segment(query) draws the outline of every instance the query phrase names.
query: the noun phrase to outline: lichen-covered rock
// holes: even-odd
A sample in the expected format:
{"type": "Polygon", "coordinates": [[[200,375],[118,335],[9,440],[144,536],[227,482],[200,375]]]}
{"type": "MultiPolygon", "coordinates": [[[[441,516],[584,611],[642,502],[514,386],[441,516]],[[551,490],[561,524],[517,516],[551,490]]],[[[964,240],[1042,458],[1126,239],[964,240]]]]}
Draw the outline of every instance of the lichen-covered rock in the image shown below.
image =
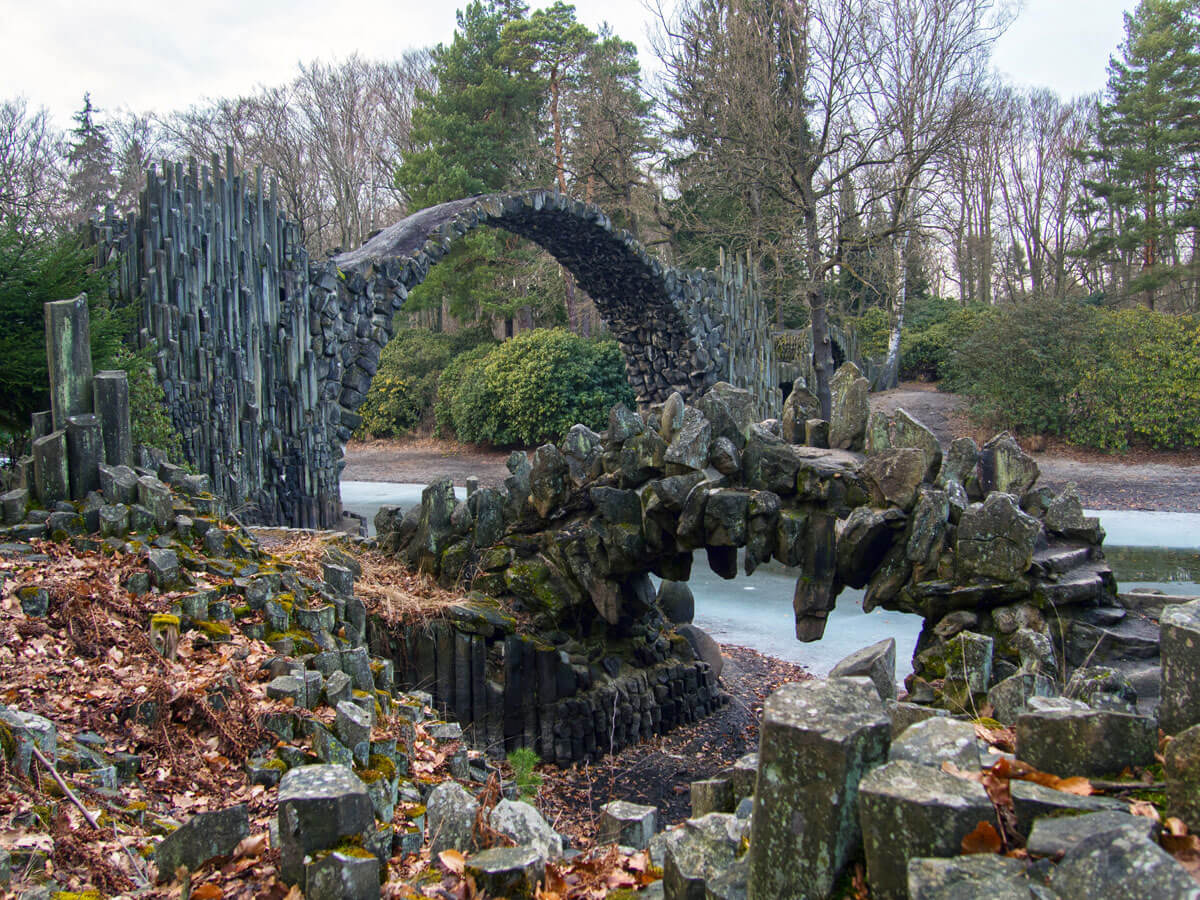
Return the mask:
{"type": "Polygon", "coordinates": [[[949,497],[945,491],[922,486],[919,490],[917,501],[912,513],[905,550],[905,557],[913,566],[922,572],[935,571],[944,543],[950,511],[949,497]]]}
{"type": "Polygon", "coordinates": [[[857,450],[862,449],[869,415],[869,384],[854,362],[846,362],[836,371],[830,380],[831,414],[829,433],[829,444],[831,448],[857,450]]]}
{"type": "Polygon", "coordinates": [[[890,721],[873,684],[865,678],[840,678],[784,685],[767,699],[763,712],[756,797],[752,817],[750,891],[753,896],[783,898],[827,897],[840,871],[853,856],[860,839],[855,803],[860,781],[870,768],[885,761],[890,738],[890,721]]]}
{"type": "Polygon", "coordinates": [[[1012,780],[1009,785],[1016,817],[1016,828],[1018,833],[1027,837],[1036,821],[1049,817],[1072,816],[1096,812],[1117,812],[1128,815],[1129,805],[1117,799],[1098,795],[1081,796],[1053,789],[1026,780],[1012,780]]]}
{"type": "Polygon", "coordinates": [[[538,883],[543,879],[545,859],[537,847],[529,846],[491,848],[472,855],[466,862],[466,872],[472,877],[483,896],[511,898],[517,900],[534,897],[538,883]]]}
{"type": "Polygon", "coordinates": [[[693,407],[684,407],[681,423],[665,451],[664,459],[666,463],[687,470],[702,470],[708,465],[710,444],[712,439],[712,426],[700,411],[693,407]]]}
{"type": "Polygon", "coordinates": [[[540,517],[545,518],[564,499],[569,487],[569,469],[565,459],[557,447],[551,444],[547,444],[535,449],[530,475],[530,502],[540,517]]]}
{"type": "Polygon", "coordinates": [[[612,801],[602,807],[598,839],[601,844],[612,843],[637,849],[647,848],[657,832],[657,811],[655,807],[645,806],[624,801],[612,801]]]}
{"type": "Polygon", "coordinates": [[[993,709],[992,717],[1003,724],[1010,725],[1027,709],[1030,698],[1037,696],[1051,696],[1056,692],[1053,683],[1046,677],[1035,672],[1021,671],[998,682],[987,691],[987,702],[993,709]]]}
{"type": "Polygon", "coordinates": [[[783,440],[797,445],[807,443],[806,426],[809,419],[820,418],[821,412],[819,399],[802,384],[797,381],[784,403],[782,421],[783,440]]]}
{"type": "Polygon", "coordinates": [[[1044,771],[1065,777],[1074,775],[1095,776],[1119,773],[1127,767],[1152,764],[1157,746],[1158,724],[1154,718],[1109,711],[1065,709],[1027,712],[1018,717],[1015,728],[1017,757],[1044,771]]]}
{"type": "Polygon", "coordinates": [[[659,607],[666,619],[675,624],[690,624],[694,618],[695,604],[693,593],[686,582],[663,580],[660,585],[657,597],[659,607]]]}
{"type": "Polygon", "coordinates": [[[706,883],[730,866],[743,850],[742,844],[746,829],[746,821],[731,815],[720,813],[711,813],[700,818],[687,820],[684,825],[667,833],[663,869],[664,895],[673,900],[704,900],[706,883]]]}
{"type": "Polygon", "coordinates": [[[350,768],[334,765],[307,765],[289,770],[281,780],[278,797],[278,825],[281,847],[281,878],[290,883],[296,883],[304,877],[304,857],[316,851],[333,848],[344,838],[361,835],[374,825],[372,805],[365,786],[350,768]]]}
{"type": "Polygon", "coordinates": [[[837,537],[836,550],[837,572],[839,580],[851,587],[860,588],[866,585],[897,537],[894,527],[899,517],[895,511],[882,511],[863,506],[853,510],[837,537]]]}
{"type": "Polygon", "coordinates": [[[1030,900],[1031,894],[1025,879],[1025,866],[1019,861],[996,855],[978,854],[948,858],[918,858],[909,860],[907,872],[908,900],[967,900],[971,898],[994,900],[1030,900]]]}
{"type": "Polygon", "coordinates": [[[155,861],[160,882],[174,878],[176,869],[182,865],[193,871],[212,858],[230,855],[239,842],[249,834],[249,822],[247,808],[243,803],[221,810],[198,813],[177,829],[167,835],[155,849],[155,861]]]}
{"type": "Polygon", "coordinates": [[[1039,521],[1021,511],[1013,497],[1003,493],[990,493],[982,504],[973,504],[964,511],[959,522],[956,542],[957,562],[960,572],[970,575],[978,575],[1004,581],[1011,581],[1022,575],[1032,564],[1034,548],[1041,529],[1039,521]]]}
{"type": "Polygon", "coordinates": [[[903,510],[911,509],[917,497],[917,492],[925,477],[926,460],[923,452],[915,448],[892,448],[869,456],[862,465],[862,473],[871,486],[873,501],[878,505],[891,505],[903,510]]]}
{"type": "Polygon", "coordinates": [[[731,440],[738,449],[744,448],[750,427],[756,422],[757,404],[753,395],[726,382],[718,382],[696,401],[696,407],[711,424],[713,437],[725,437],[731,440]]]}
{"type": "Polygon", "coordinates": [[[984,495],[994,491],[1010,494],[1018,498],[1033,487],[1040,474],[1036,461],[1022,450],[1016,440],[1007,432],[1002,432],[987,442],[981,450],[979,460],[980,486],[984,495]]]}
{"type": "Polygon", "coordinates": [[[978,473],[979,449],[975,441],[967,437],[960,437],[952,441],[943,458],[941,467],[935,481],[936,485],[945,488],[951,481],[959,484],[972,499],[981,498],[978,473]]]}
{"type": "Polygon", "coordinates": [[[906,761],[896,761],[872,770],[864,776],[859,786],[858,807],[869,881],[873,896],[879,898],[906,898],[908,894],[908,864],[911,859],[952,856],[960,851],[963,838],[983,822],[994,823],[995,812],[983,785],[947,774],[939,769],[906,761]]]}
{"type": "Polygon", "coordinates": [[[475,847],[473,832],[475,819],[479,809],[479,803],[456,781],[444,781],[432,790],[427,801],[427,819],[430,843],[434,857],[444,850],[452,849],[461,852],[467,852],[475,847]]]}
{"type": "Polygon", "coordinates": [[[926,705],[910,702],[889,701],[885,704],[892,724],[891,732],[893,741],[909,728],[918,723],[934,717],[949,717],[948,711],[926,705]]]}
{"type": "Polygon", "coordinates": [[[0,705],[0,733],[0,737],[13,739],[11,744],[6,740],[0,748],[8,764],[20,775],[28,776],[35,746],[51,763],[55,763],[58,737],[57,729],[53,722],[39,715],[10,708],[0,705]]]}
{"type": "Polygon", "coordinates": [[[1169,734],[1176,734],[1200,722],[1200,601],[1166,607],[1160,618],[1160,644],[1162,675],[1162,697],[1159,709],[1159,720],[1164,731],[1169,734]]]}
{"type": "Polygon", "coordinates": [[[643,432],[644,426],[640,417],[622,404],[617,404],[610,409],[607,436],[610,441],[621,442],[643,432]]]}
{"type": "Polygon", "coordinates": [[[380,860],[370,852],[358,847],[351,850],[335,850],[306,866],[304,897],[308,900],[377,900],[380,896],[380,860]]]}
{"type": "Polygon", "coordinates": [[[692,624],[684,624],[677,627],[676,631],[686,639],[692,648],[696,658],[708,663],[715,677],[719,677],[723,669],[724,662],[719,645],[713,638],[704,631],[692,624]]]}
{"type": "Polygon", "coordinates": [[[1052,857],[1064,854],[1093,835],[1116,831],[1146,840],[1155,841],[1161,828],[1152,818],[1111,810],[1072,816],[1045,817],[1035,821],[1027,840],[1027,849],[1034,855],[1052,857]]]}
{"type": "Polygon", "coordinates": [[[1127,677],[1114,668],[1106,666],[1085,666],[1076,669],[1071,675],[1063,694],[1066,698],[1079,700],[1094,708],[1126,712],[1136,715],[1138,696],[1137,691],[1127,677]]]}
{"type": "Polygon", "coordinates": [[[1143,838],[1118,831],[1097,834],[1083,840],[1070,850],[1051,873],[1050,888],[1063,900],[1092,900],[1099,897],[1114,900],[1137,900],[1142,897],[1158,900],[1194,900],[1197,895],[1197,884],[1177,861],[1155,844],[1143,838]]]}
{"type": "Polygon", "coordinates": [[[943,453],[939,442],[932,432],[905,410],[897,409],[891,417],[879,411],[872,413],[867,425],[865,451],[869,456],[898,448],[912,448],[922,450],[926,463],[923,480],[932,482],[938,474],[942,464],[943,453]]]}
{"type": "Polygon", "coordinates": [[[1168,814],[1176,816],[1185,822],[1192,833],[1200,833],[1200,725],[1194,725],[1175,736],[1167,746],[1164,756],[1164,772],[1167,784],[1167,798],[1168,814]]]}
{"type": "Polygon", "coordinates": [[[883,701],[895,700],[897,696],[895,654],[896,641],[892,638],[887,638],[882,641],[856,651],[840,661],[830,670],[829,677],[849,677],[864,676],[871,679],[883,701]]]}
{"type": "Polygon", "coordinates": [[[903,760],[938,768],[945,762],[949,762],[961,769],[971,771],[980,769],[980,758],[974,726],[970,723],[951,718],[933,717],[912,725],[893,741],[889,753],[889,761],[903,760]]]}
{"type": "Polygon", "coordinates": [[[493,809],[489,817],[489,823],[492,829],[512,839],[519,845],[526,845],[536,849],[544,861],[559,859],[563,853],[563,838],[553,830],[538,811],[531,805],[522,801],[503,799],[493,809]]]}

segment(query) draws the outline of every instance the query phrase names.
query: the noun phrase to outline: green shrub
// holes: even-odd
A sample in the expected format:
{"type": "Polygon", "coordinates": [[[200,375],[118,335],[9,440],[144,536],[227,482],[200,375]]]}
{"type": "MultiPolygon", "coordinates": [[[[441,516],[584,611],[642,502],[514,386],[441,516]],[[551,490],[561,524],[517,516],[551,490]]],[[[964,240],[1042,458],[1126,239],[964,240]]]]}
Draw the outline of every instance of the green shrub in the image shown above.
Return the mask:
{"type": "Polygon", "coordinates": [[[523,747],[512,751],[507,756],[507,760],[513,770],[515,784],[522,799],[535,797],[542,783],[542,776],[534,770],[541,761],[541,757],[533,749],[523,747]]]}
{"type": "Polygon", "coordinates": [[[122,345],[109,362],[108,368],[121,370],[127,373],[129,385],[132,439],[134,446],[146,445],[163,450],[171,460],[177,463],[184,463],[184,457],[181,436],[174,427],[167,409],[165,395],[156,378],[153,365],[145,355],[134,353],[122,345]]]}
{"type": "Polygon", "coordinates": [[[977,417],[1022,432],[1064,435],[1070,423],[1070,398],[1077,384],[1080,365],[1088,358],[1094,340],[1096,311],[1075,301],[1046,299],[999,307],[982,318],[977,327],[951,348],[948,363],[951,385],[966,394],[977,417]]]}
{"type": "Polygon", "coordinates": [[[901,342],[900,375],[903,380],[941,381],[943,389],[954,390],[953,379],[954,375],[949,364],[951,352],[966,341],[976,329],[980,327],[990,314],[990,309],[980,306],[962,307],[955,304],[943,318],[926,318],[907,323],[903,332],[901,342]]]}
{"type": "Polygon", "coordinates": [[[851,322],[851,326],[857,337],[859,357],[863,359],[878,359],[886,356],[892,323],[890,313],[879,307],[872,307],[851,322]]]}
{"type": "Polygon", "coordinates": [[[443,370],[456,356],[473,347],[483,345],[494,346],[494,340],[489,332],[481,328],[470,329],[454,334],[434,332],[420,328],[399,330],[381,352],[379,366],[363,405],[358,411],[363,420],[357,432],[360,437],[398,437],[432,421],[439,380],[443,370]]]}
{"type": "Polygon", "coordinates": [[[1082,359],[1074,392],[1070,398],[1071,414],[1067,437],[1074,442],[1106,449],[1123,449],[1133,442],[1157,448],[1180,449],[1200,446],[1200,318],[1178,317],[1137,309],[1115,311],[1100,311],[1095,317],[1094,354],[1082,359]]]}
{"type": "Polygon", "coordinates": [[[530,445],[560,439],[573,424],[580,423],[599,430],[605,426],[609,409],[617,402],[632,404],[635,399],[626,379],[623,357],[615,340],[587,340],[562,329],[535,330],[524,333],[482,354],[477,351],[458,358],[445,369],[439,384],[436,416],[440,429],[450,428],[462,441],[500,445],[530,445]]]}

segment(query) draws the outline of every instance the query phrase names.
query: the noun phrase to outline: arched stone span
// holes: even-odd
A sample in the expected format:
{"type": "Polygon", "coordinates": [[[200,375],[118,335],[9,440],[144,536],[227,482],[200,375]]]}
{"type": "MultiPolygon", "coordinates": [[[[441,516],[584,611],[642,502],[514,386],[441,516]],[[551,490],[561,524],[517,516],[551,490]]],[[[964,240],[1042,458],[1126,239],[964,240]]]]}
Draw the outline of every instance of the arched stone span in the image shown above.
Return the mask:
{"type": "MultiPolygon", "coordinates": [[[[578,285],[592,297],[603,320],[622,346],[631,383],[641,404],[663,401],[675,390],[687,399],[700,394],[719,379],[742,381],[730,367],[729,336],[719,309],[725,284],[709,271],[680,272],[663,267],[626,231],[616,229],[601,209],[549,191],[482,196],[449,202],[420,211],[377,234],[362,247],[333,259],[341,273],[360,277],[379,294],[392,294],[394,308],[399,310],[407,295],[460,237],[483,225],[498,227],[537,243],[573,274],[578,285]]],[[[373,344],[363,349],[374,356],[364,369],[371,369],[378,359],[373,344]]],[[[350,394],[343,404],[349,407],[356,398],[350,394]]]]}
{"type": "Polygon", "coordinates": [[[342,520],[339,484],[344,445],[361,420],[357,414],[377,370],[380,352],[392,335],[392,319],[409,294],[461,236],[482,225],[501,227],[539,243],[574,273],[581,287],[592,295],[625,352],[630,382],[643,403],[665,398],[673,390],[692,398],[719,379],[749,388],[766,415],[780,409],[767,317],[752,274],[737,264],[724,264],[718,272],[671,270],[649,256],[628,233],[615,229],[601,210],[546,191],[467,198],[424,210],[381,232],[361,248],[319,263],[308,260],[299,227],[280,212],[277,196],[258,178],[230,174],[232,157],[223,165],[177,164],[150,171],[137,213],[91,223],[98,263],[115,262],[113,285],[122,298],[139,303],[137,345],[153,354],[172,420],[182,437],[184,454],[197,471],[211,475],[214,490],[250,521],[309,527],[336,527],[342,520]]]}

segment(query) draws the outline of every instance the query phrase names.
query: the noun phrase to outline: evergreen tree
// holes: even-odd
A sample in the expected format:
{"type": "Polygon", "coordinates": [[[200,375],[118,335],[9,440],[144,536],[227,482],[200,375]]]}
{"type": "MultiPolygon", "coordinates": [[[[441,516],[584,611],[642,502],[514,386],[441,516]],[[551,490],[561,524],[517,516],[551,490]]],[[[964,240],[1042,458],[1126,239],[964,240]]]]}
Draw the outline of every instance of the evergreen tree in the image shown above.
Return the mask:
{"type": "Polygon", "coordinates": [[[1142,0],[1135,12],[1125,16],[1126,37],[1118,57],[1110,59],[1107,95],[1098,108],[1094,145],[1087,154],[1096,167],[1096,178],[1084,182],[1092,199],[1106,214],[1107,225],[1093,232],[1084,252],[1086,256],[1123,266],[1128,273],[1125,288],[1152,309],[1166,287],[1183,277],[1181,236],[1200,225],[1197,198],[1200,149],[1200,4],[1197,0],[1142,0]]]}
{"type": "Polygon", "coordinates": [[[73,138],[68,155],[68,201],[72,214],[81,221],[103,211],[104,207],[113,201],[116,190],[116,181],[113,171],[113,154],[106,128],[95,121],[97,111],[92,105],[89,92],[84,94],[84,107],[73,116],[76,126],[72,131],[73,138]]]}

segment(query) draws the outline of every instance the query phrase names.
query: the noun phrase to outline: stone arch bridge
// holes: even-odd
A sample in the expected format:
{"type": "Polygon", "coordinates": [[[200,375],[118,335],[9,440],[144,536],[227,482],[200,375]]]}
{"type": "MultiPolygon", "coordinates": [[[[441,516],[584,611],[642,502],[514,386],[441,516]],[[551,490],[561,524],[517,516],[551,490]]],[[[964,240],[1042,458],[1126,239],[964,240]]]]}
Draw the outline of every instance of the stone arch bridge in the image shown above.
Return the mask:
{"type": "Polygon", "coordinates": [[[601,209],[546,190],[465,198],[423,210],[374,235],[363,247],[318,263],[308,260],[298,226],[283,217],[274,190],[264,190],[263,177],[228,176],[215,157],[208,166],[175,164],[150,173],[137,213],[93,224],[98,260],[115,263],[115,289],[123,299],[141,303],[137,345],[154,349],[158,377],[190,463],[213,478],[214,489],[252,520],[306,527],[335,527],[342,519],[338,483],[344,444],[360,421],[357,412],[377,370],[380,352],[391,338],[393,315],[458,239],[480,226],[499,227],[539,244],[569,270],[593,301],[624,353],[630,383],[642,405],[664,400],[675,390],[689,400],[722,379],[752,391],[764,414],[778,414],[780,403],[767,318],[752,271],[724,260],[719,271],[672,269],[650,255],[629,233],[615,228],[601,209]]]}

